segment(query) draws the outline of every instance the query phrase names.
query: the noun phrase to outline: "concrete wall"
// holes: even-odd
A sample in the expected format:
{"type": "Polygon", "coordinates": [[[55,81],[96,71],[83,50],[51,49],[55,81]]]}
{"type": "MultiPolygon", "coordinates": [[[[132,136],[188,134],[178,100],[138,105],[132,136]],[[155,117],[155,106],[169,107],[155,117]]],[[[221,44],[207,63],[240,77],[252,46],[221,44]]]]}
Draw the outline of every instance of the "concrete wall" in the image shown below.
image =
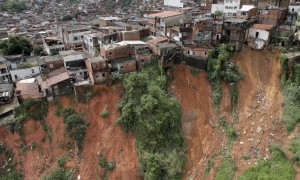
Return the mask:
{"type": "Polygon", "coordinates": [[[10,71],[13,83],[14,82],[16,82],[17,79],[18,79],[18,80],[22,79],[36,75],[40,74],[40,70],[39,66],[35,66],[35,67],[23,69],[19,69],[10,71]],[[16,80],[16,75],[17,77],[17,78],[16,80]]]}
{"type": "Polygon", "coordinates": [[[247,36],[254,38],[262,39],[263,40],[268,41],[269,39],[270,32],[266,30],[265,30],[250,28],[249,31],[249,35],[247,36]],[[258,37],[256,37],[256,35],[258,32],[258,37]]]}

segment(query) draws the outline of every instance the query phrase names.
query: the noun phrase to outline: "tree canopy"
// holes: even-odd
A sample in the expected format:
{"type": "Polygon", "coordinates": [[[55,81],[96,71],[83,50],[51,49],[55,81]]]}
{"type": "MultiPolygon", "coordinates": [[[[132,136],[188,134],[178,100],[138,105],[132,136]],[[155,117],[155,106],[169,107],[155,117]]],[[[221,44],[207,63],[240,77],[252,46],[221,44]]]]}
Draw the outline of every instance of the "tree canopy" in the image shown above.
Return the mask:
{"type": "Polygon", "coordinates": [[[17,12],[22,12],[22,11],[27,9],[27,7],[24,1],[12,0],[8,0],[6,3],[6,7],[8,12],[10,13],[17,12]]]}
{"type": "Polygon", "coordinates": [[[160,68],[156,65],[151,65],[140,72],[127,75],[123,80],[123,84],[126,91],[125,95],[119,106],[121,113],[118,123],[122,125],[125,130],[130,130],[134,134],[138,151],[140,172],[144,177],[146,179],[180,179],[184,161],[183,142],[180,119],[181,117],[181,111],[179,103],[174,97],[170,96],[166,93],[166,76],[161,75],[160,68]]]}
{"type": "Polygon", "coordinates": [[[29,41],[26,38],[18,36],[10,36],[9,39],[1,41],[0,42],[0,52],[4,54],[5,55],[11,55],[22,54],[23,51],[25,55],[30,55],[33,49],[33,47],[29,41]]]}

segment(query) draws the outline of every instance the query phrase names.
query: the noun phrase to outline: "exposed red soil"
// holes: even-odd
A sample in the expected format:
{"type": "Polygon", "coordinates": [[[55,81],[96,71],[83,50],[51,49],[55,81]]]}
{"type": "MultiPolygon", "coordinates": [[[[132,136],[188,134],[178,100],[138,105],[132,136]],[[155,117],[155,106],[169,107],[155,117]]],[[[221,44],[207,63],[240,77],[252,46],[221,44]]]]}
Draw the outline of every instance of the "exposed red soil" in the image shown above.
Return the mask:
{"type": "Polygon", "coordinates": [[[236,163],[238,167],[236,174],[236,178],[246,168],[250,166],[259,159],[266,157],[266,158],[270,157],[269,150],[269,146],[273,144],[277,144],[284,147],[287,147],[290,141],[282,120],[282,106],[283,100],[281,92],[280,81],[281,67],[278,59],[280,54],[278,51],[272,52],[268,50],[260,51],[252,50],[248,48],[244,48],[241,53],[236,54],[233,58],[240,68],[246,75],[244,79],[239,82],[239,100],[238,107],[239,119],[236,124],[235,128],[239,134],[238,138],[235,142],[232,152],[235,158],[236,163]],[[252,157],[248,160],[243,159],[243,154],[248,154],[252,157]],[[255,155],[254,151],[258,152],[258,155],[255,155]]]}
{"type": "Polygon", "coordinates": [[[183,132],[186,139],[187,146],[186,155],[187,155],[186,162],[186,167],[183,175],[183,179],[189,178],[193,178],[198,179],[204,172],[202,166],[206,162],[208,157],[218,150],[221,145],[221,136],[216,133],[210,124],[215,122],[214,108],[213,108],[210,96],[210,88],[209,84],[206,80],[206,73],[201,72],[198,76],[193,75],[190,69],[185,65],[178,65],[175,70],[174,91],[178,98],[180,102],[182,109],[182,122],[183,132]]]}
{"type": "MultiPolygon", "coordinates": [[[[90,105],[90,111],[89,109],[89,105],[85,104],[79,104],[78,107],[79,110],[87,113],[86,117],[90,124],[87,129],[87,132],[85,137],[84,146],[81,156],[81,161],[79,171],[78,173],[82,179],[100,179],[100,176],[103,175],[103,169],[101,172],[98,162],[98,153],[106,157],[109,162],[113,160],[116,162],[117,166],[114,170],[109,173],[109,179],[139,179],[137,154],[135,148],[134,138],[130,133],[126,134],[122,131],[121,127],[115,124],[119,114],[116,108],[117,105],[120,100],[120,95],[118,91],[113,89],[112,87],[98,86],[96,89],[100,94],[92,98],[90,105]],[[102,112],[106,105],[108,106],[109,116],[105,118],[101,117],[100,114],[102,112]]],[[[121,88],[117,86],[116,89],[121,88]]]]}
{"type": "MultiPolygon", "coordinates": [[[[284,126],[282,119],[282,99],[280,83],[280,78],[281,68],[278,59],[280,52],[262,51],[252,50],[246,47],[240,52],[235,54],[233,57],[234,62],[238,64],[240,68],[245,74],[245,78],[238,83],[239,93],[239,100],[237,108],[238,116],[238,120],[233,122],[228,85],[222,81],[222,100],[219,114],[215,113],[211,104],[210,91],[209,84],[206,80],[206,73],[200,73],[199,78],[192,74],[190,69],[184,65],[178,65],[175,71],[174,90],[180,101],[183,111],[182,125],[187,144],[187,159],[183,179],[198,179],[204,177],[204,168],[210,155],[222,149],[227,143],[226,136],[222,127],[212,129],[218,122],[218,117],[226,117],[227,121],[232,124],[239,135],[233,145],[232,152],[237,168],[235,179],[246,169],[262,158],[266,157],[270,157],[268,148],[272,144],[278,144],[283,147],[287,153],[290,140],[284,126]],[[250,155],[250,159],[245,160],[244,155],[250,155]]],[[[215,169],[221,161],[221,156],[218,156],[215,161],[210,173],[205,179],[214,179],[215,173],[215,169]]]]}
{"type": "MultiPolygon", "coordinates": [[[[90,109],[88,104],[78,104],[75,108],[80,112],[86,112],[86,119],[91,123],[88,127],[84,142],[84,147],[78,159],[73,145],[72,151],[74,156],[68,159],[65,166],[72,168],[79,166],[78,174],[83,179],[101,179],[100,177],[104,172],[98,164],[98,159],[97,154],[98,152],[105,156],[109,161],[115,160],[117,167],[108,174],[110,179],[139,179],[138,168],[138,163],[133,136],[130,134],[125,134],[120,127],[114,124],[118,117],[118,113],[116,106],[120,99],[120,94],[110,86],[109,87],[101,86],[97,86],[96,89],[100,94],[92,98],[90,102],[90,109]],[[109,112],[109,116],[104,119],[98,114],[104,109],[105,105],[108,105],[109,112]]],[[[55,115],[56,105],[50,105],[48,114],[46,120],[47,124],[52,128],[52,144],[47,137],[45,142],[42,142],[43,136],[48,137],[42,125],[39,121],[35,121],[31,119],[27,120],[24,124],[24,138],[27,145],[27,149],[23,155],[20,155],[22,141],[17,133],[12,134],[8,128],[2,127],[0,129],[1,133],[0,137],[0,141],[3,141],[6,146],[13,149],[14,160],[19,162],[17,168],[24,172],[24,179],[33,180],[38,179],[42,176],[48,174],[52,168],[57,167],[57,163],[56,159],[60,156],[68,152],[66,146],[68,142],[74,145],[74,143],[65,133],[65,127],[62,121],[61,117],[55,115]],[[37,147],[32,150],[29,148],[34,141],[37,147]]],[[[63,107],[75,105],[73,97],[60,97],[59,100],[63,107]]]]}

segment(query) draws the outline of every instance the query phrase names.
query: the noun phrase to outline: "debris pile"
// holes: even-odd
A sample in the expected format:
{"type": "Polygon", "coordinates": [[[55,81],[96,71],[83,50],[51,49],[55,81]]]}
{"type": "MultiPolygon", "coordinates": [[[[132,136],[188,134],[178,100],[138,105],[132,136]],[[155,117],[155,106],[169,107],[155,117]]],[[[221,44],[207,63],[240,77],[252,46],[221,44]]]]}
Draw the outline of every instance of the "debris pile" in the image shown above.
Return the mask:
{"type": "Polygon", "coordinates": [[[253,49],[255,49],[260,50],[264,48],[266,44],[266,41],[261,39],[251,38],[249,38],[248,41],[248,45],[253,49]]]}

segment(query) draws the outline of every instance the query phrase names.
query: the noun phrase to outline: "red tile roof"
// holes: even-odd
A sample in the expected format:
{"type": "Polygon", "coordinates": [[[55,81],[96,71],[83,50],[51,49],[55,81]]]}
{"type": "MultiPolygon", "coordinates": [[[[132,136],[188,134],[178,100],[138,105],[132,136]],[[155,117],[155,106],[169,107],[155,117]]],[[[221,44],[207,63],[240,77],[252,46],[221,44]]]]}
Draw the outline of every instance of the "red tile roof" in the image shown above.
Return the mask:
{"type": "Polygon", "coordinates": [[[271,30],[274,26],[273,25],[265,24],[253,24],[251,28],[258,29],[267,30],[271,30]]]}

